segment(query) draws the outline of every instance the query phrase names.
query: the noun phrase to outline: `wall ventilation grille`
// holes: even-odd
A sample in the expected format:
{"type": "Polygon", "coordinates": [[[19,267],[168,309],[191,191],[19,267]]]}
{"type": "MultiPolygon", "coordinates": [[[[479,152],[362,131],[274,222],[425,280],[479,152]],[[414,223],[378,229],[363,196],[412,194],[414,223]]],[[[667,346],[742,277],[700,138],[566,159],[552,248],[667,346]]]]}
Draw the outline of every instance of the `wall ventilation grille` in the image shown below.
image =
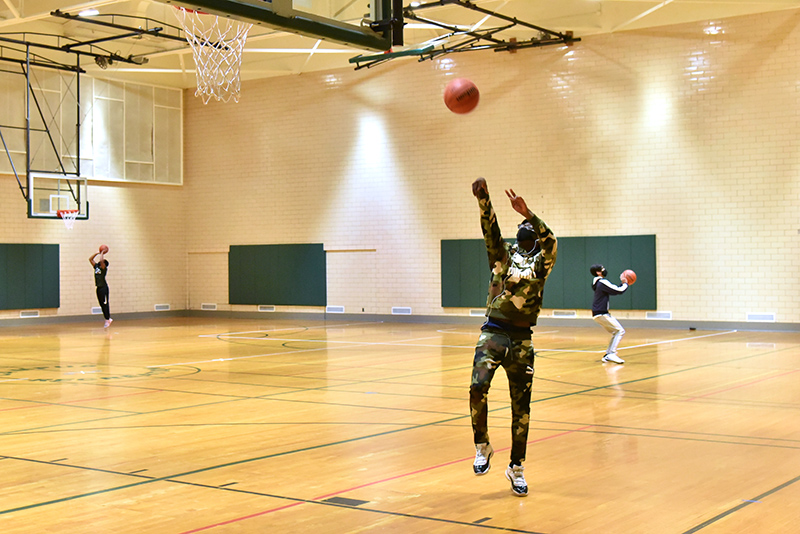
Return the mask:
{"type": "Polygon", "coordinates": [[[776,317],[774,313],[747,313],[747,322],[776,322],[776,317]]]}

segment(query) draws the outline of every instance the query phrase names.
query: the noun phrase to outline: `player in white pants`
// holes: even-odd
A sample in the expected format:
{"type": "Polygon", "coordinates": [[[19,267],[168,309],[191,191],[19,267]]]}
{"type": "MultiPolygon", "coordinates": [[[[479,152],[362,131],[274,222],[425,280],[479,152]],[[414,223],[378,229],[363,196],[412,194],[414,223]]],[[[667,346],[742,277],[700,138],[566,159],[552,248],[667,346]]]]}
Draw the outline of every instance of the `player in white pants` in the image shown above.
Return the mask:
{"type": "Polygon", "coordinates": [[[595,264],[590,267],[590,272],[594,277],[591,288],[595,291],[592,307],[593,320],[610,333],[612,337],[602,361],[623,364],[624,362],[617,354],[617,348],[625,332],[624,327],[609,313],[609,296],[623,294],[628,288],[627,280],[624,275],[620,275],[621,286],[617,286],[606,280],[607,271],[603,265],[595,264]]]}

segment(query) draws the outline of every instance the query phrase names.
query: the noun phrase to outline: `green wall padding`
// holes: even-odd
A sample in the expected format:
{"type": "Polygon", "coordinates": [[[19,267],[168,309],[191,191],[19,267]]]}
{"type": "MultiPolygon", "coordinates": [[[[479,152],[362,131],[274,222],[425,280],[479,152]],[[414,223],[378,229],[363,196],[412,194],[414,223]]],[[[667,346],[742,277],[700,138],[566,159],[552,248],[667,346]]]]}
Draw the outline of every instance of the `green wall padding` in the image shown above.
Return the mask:
{"type": "Polygon", "coordinates": [[[60,304],[60,280],[59,245],[43,244],[0,244],[0,309],[7,310],[43,308],[58,308],[60,304]]]}
{"type": "Polygon", "coordinates": [[[326,259],[323,244],[290,244],[288,245],[251,245],[229,246],[229,304],[268,305],[325,306],[327,302],[326,269],[326,259]]]}
{"type": "MultiPolygon", "coordinates": [[[[612,283],[619,284],[619,273],[629,267],[637,273],[637,282],[625,294],[611,298],[611,309],[657,310],[656,295],[657,291],[655,235],[635,235],[637,236],[562,237],[558,238],[558,255],[556,264],[545,286],[543,307],[550,309],[590,309],[592,300],[590,265],[601,262],[609,270],[608,278],[612,283]]],[[[483,239],[467,240],[441,240],[441,253],[442,307],[485,307],[490,275],[483,239]]]]}
{"type": "Polygon", "coordinates": [[[442,307],[463,307],[480,308],[486,306],[488,286],[490,279],[490,273],[484,240],[468,239],[470,240],[441,240],[441,273],[442,307]]]}

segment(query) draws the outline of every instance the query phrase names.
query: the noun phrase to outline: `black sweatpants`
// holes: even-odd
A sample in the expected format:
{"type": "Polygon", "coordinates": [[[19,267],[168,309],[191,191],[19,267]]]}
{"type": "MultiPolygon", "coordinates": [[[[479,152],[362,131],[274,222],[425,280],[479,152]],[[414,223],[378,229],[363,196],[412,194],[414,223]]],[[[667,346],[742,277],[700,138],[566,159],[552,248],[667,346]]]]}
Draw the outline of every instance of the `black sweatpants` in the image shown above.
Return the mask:
{"type": "Polygon", "coordinates": [[[109,321],[110,317],[109,296],[109,290],[108,285],[104,287],[97,287],[96,292],[97,298],[103,313],[104,318],[109,321]]]}

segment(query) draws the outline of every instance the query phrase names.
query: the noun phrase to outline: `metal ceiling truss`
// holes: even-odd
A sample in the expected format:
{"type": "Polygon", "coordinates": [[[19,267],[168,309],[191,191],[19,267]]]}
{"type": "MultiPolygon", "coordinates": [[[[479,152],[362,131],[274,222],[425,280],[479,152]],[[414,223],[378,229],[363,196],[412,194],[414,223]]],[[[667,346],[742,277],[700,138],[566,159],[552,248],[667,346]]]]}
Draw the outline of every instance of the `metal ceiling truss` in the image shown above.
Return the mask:
{"type": "MultiPolygon", "coordinates": [[[[56,17],[113,28],[126,32],[120,34],[98,39],[83,41],[63,36],[39,33],[22,33],[19,39],[0,34],[0,61],[12,62],[36,67],[49,68],[85,73],[80,67],[80,56],[91,57],[103,69],[116,62],[120,62],[141,65],[147,63],[147,58],[143,56],[122,56],[98,46],[98,43],[145,35],[175,39],[185,42],[183,38],[163,33],[163,27],[146,28],[125,26],[113,22],[115,17],[124,17],[124,15],[104,15],[111,18],[112,22],[108,22],[94,18],[76,16],[56,10],[50,13],[56,17]],[[30,52],[30,47],[76,55],[74,63],[61,62],[30,52]],[[26,47],[24,51],[14,46],[26,47]],[[30,41],[35,37],[39,42],[30,41]],[[17,57],[24,54],[24,58],[17,57]]],[[[155,21],[138,17],[127,17],[145,21],[146,26],[155,21]]]]}
{"type": "MultiPolygon", "coordinates": [[[[21,63],[21,68],[19,72],[3,70],[3,72],[24,76],[26,88],[25,117],[25,125],[0,124],[0,139],[21,192],[26,202],[30,202],[32,193],[31,186],[31,174],[35,172],[49,173],[53,171],[39,171],[32,169],[31,146],[32,134],[36,132],[43,134],[53,154],[57,159],[60,170],[58,174],[80,176],[80,159],[77,157],[76,168],[72,173],[66,169],[51,128],[55,121],[59,110],[51,111],[50,116],[46,115],[37,95],[36,90],[32,85],[31,74],[34,63],[30,61],[30,45],[26,49],[29,61],[12,60],[0,57],[0,59],[21,63]],[[23,185],[19,172],[14,164],[12,155],[3,133],[4,129],[10,132],[24,130],[24,142],[26,147],[25,166],[26,185],[23,185]],[[43,127],[39,128],[32,126],[31,113],[31,103],[35,106],[36,112],[43,127]]],[[[78,112],[80,112],[80,75],[82,71],[79,65],[79,58],[74,66],[45,63],[37,63],[37,67],[55,68],[59,70],[71,72],[75,77],[74,97],[78,112]]],[[[75,145],[80,149],[79,124],[75,124],[75,145]]],[[[79,200],[71,185],[67,182],[74,199],[79,200]]],[[[59,133],[59,141],[63,143],[64,139],[59,133]]],[[[63,99],[59,104],[59,108],[63,103],[63,99]]],[[[3,48],[0,44],[0,53],[3,48]]]]}
{"type": "MultiPolygon", "coordinates": [[[[76,125],[75,141],[77,145],[76,168],[73,172],[66,169],[50,127],[53,119],[46,117],[31,82],[31,68],[44,68],[70,72],[76,76],[75,100],[80,117],[80,75],[86,72],[81,66],[81,57],[91,57],[100,68],[104,69],[116,62],[144,65],[148,60],[143,56],[122,56],[98,46],[100,43],[147,35],[186,42],[184,38],[164,33],[164,26],[150,27],[157,22],[150,19],[120,15],[99,15],[107,20],[77,16],[57,10],[52,12],[51,16],[108,27],[125,32],[107,37],[84,41],[57,35],[40,33],[0,34],[0,62],[20,64],[20,71],[0,69],[4,72],[25,76],[26,89],[26,113],[25,126],[0,124],[0,138],[23,197],[30,203],[31,197],[31,174],[36,172],[45,173],[51,172],[32,169],[30,140],[34,132],[43,133],[57,159],[60,170],[58,174],[80,176],[80,124],[76,125]],[[10,131],[25,129],[26,153],[25,186],[22,182],[2,130],[10,131]],[[144,27],[131,27],[115,23],[116,19],[125,17],[143,21],[144,27]],[[44,129],[31,127],[30,104],[33,103],[44,129]],[[45,56],[45,51],[65,53],[75,61],[69,62],[45,56]],[[34,53],[31,49],[41,49],[41,54],[34,53]],[[20,35],[19,39],[7,35],[20,35]],[[39,42],[32,42],[33,37],[39,42]]],[[[67,181],[73,199],[79,204],[79,188],[75,188],[67,181]]],[[[178,27],[171,27],[181,32],[178,27]]]]}
{"type": "Polygon", "coordinates": [[[471,0],[437,0],[413,6],[408,6],[403,9],[403,17],[447,30],[449,33],[439,37],[419,48],[373,55],[359,55],[349,59],[350,64],[356,64],[356,70],[372,67],[399,57],[419,56],[419,61],[431,60],[439,56],[452,53],[492,49],[496,52],[505,51],[513,53],[521,49],[554,45],[570,45],[581,40],[574,37],[572,32],[561,33],[545,28],[477,6],[471,0]],[[507,23],[498,27],[483,29],[465,29],[420,16],[416,12],[448,5],[457,5],[503,21],[507,23]],[[506,40],[495,35],[517,26],[538,31],[538,36],[527,41],[517,41],[514,37],[506,40]],[[452,38],[465,37],[458,42],[449,42],[452,38]],[[431,43],[445,40],[445,44],[438,46],[431,43]]]}

